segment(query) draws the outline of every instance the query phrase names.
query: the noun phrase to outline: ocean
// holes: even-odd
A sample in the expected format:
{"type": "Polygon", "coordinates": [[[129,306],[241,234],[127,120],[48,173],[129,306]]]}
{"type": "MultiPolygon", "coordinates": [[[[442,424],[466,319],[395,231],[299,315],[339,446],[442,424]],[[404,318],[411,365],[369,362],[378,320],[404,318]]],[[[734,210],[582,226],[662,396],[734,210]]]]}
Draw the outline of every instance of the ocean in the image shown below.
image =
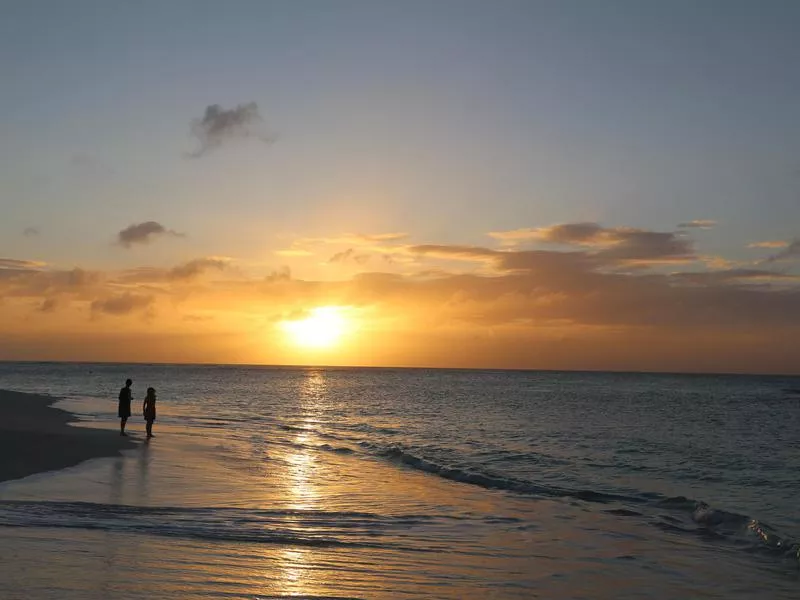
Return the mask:
{"type": "Polygon", "coordinates": [[[0,363],[0,388],[49,394],[65,398],[56,405],[79,414],[82,425],[117,429],[116,397],[127,376],[134,380],[134,414],[128,429],[142,439],[141,401],[148,385],[158,389],[156,438],[119,457],[95,459],[72,468],[0,484],[0,599],[189,598],[552,598],[556,599],[797,598],[800,570],[800,377],[448,370],[22,363],[0,363]]]}

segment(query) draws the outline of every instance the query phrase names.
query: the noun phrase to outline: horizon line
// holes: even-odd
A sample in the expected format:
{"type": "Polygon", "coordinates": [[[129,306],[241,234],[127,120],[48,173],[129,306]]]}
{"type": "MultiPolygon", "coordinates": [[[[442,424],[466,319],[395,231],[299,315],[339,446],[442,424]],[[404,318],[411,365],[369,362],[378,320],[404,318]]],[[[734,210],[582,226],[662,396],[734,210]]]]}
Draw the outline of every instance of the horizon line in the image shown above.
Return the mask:
{"type": "Polygon", "coordinates": [[[454,371],[515,372],[546,373],[604,374],[639,375],[707,376],[738,376],[781,377],[800,378],[800,373],[776,373],[729,371],[708,372],[698,371],[658,371],[636,370],[598,369],[559,369],[508,367],[447,367],[425,366],[373,365],[278,364],[193,362],[90,361],[80,360],[18,360],[0,359],[0,364],[42,364],[134,366],[207,367],[224,367],[304,370],[308,369],[345,370],[365,369],[384,370],[431,370],[454,371]]]}

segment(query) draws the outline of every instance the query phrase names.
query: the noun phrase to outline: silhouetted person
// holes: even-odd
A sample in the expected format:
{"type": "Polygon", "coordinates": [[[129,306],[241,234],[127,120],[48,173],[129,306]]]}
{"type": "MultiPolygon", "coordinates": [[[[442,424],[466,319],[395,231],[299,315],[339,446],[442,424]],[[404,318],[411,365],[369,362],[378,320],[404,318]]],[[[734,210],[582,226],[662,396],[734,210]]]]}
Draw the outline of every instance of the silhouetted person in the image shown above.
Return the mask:
{"type": "Polygon", "coordinates": [[[156,392],[154,388],[149,387],[145,398],[143,402],[143,415],[146,422],[146,426],[147,438],[151,438],[154,437],[152,433],[152,427],[153,423],[156,418],[156,392]]]}
{"type": "Polygon", "coordinates": [[[118,415],[120,419],[120,436],[126,436],[125,429],[128,418],[131,416],[131,410],[132,392],[131,387],[132,383],[132,379],[127,379],[124,387],[120,391],[119,396],[118,415]]]}

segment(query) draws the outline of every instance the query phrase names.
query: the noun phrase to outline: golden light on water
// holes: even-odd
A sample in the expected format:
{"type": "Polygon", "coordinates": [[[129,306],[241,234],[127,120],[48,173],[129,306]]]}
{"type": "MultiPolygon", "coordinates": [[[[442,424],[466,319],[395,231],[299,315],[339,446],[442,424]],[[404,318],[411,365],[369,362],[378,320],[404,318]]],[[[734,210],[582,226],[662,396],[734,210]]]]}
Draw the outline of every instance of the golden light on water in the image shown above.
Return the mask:
{"type": "Polygon", "coordinates": [[[344,335],[353,329],[352,321],[346,316],[343,307],[326,306],[312,309],[309,315],[302,319],[281,321],[280,327],[290,340],[295,344],[302,347],[314,349],[321,349],[328,348],[338,345],[344,335]]]}

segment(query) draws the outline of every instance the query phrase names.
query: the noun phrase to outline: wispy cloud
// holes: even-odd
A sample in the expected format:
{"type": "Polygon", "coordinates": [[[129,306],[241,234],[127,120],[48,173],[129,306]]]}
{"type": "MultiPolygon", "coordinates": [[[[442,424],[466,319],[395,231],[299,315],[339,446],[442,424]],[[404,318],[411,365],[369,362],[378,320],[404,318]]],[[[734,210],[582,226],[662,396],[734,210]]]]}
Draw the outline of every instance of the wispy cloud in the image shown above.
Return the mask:
{"type": "Polygon", "coordinates": [[[38,261],[4,258],[0,258],[0,269],[17,270],[38,270],[46,266],[46,263],[38,261]]]}
{"type": "Polygon", "coordinates": [[[789,242],[785,241],[777,240],[770,241],[766,241],[756,242],[748,244],[748,248],[769,248],[767,249],[783,248],[789,246],[789,242]]]}
{"type": "Polygon", "coordinates": [[[124,247],[129,248],[136,244],[146,244],[158,237],[164,236],[183,237],[186,235],[166,228],[158,222],[152,221],[142,222],[144,223],[133,224],[120,231],[117,235],[118,244],[124,247]]]}
{"type": "Polygon", "coordinates": [[[450,260],[456,260],[477,261],[481,262],[490,261],[494,261],[500,253],[494,250],[475,246],[431,244],[422,244],[408,247],[407,251],[413,254],[422,255],[435,258],[450,260]]]}
{"type": "Polygon", "coordinates": [[[708,219],[699,219],[690,221],[683,222],[678,225],[679,228],[691,228],[708,229],[712,228],[717,225],[717,221],[708,219]]]}
{"type": "Polygon", "coordinates": [[[274,136],[268,133],[264,127],[264,122],[259,112],[259,108],[254,101],[231,109],[224,109],[217,104],[207,106],[203,117],[194,121],[192,125],[192,132],[199,142],[198,148],[188,156],[195,158],[202,156],[228,142],[240,139],[255,139],[267,143],[274,142],[274,136]]]}
{"type": "Polygon", "coordinates": [[[336,253],[327,261],[330,263],[345,263],[349,261],[352,261],[358,264],[362,265],[369,261],[371,255],[365,254],[357,254],[353,248],[350,248],[344,251],[336,253]]]}
{"type": "Polygon", "coordinates": [[[324,246],[345,246],[349,247],[333,256],[328,262],[341,262],[348,259],[354,259],[355,255],[359,257],[357,262],[363,263],[369,260],[368,252],[373,252],[379,254],[384,254],[400,250],[404,247],[398,243],[408,238],[408,234],[399,232],[387,232],[374,234],[350,233],[336,236],[322,237],[305,237],[294,240],[289,248],[277,250],[275,254],[281,256],[294,257],[312,256],[316,253],[309,248],[324,246]]]}

